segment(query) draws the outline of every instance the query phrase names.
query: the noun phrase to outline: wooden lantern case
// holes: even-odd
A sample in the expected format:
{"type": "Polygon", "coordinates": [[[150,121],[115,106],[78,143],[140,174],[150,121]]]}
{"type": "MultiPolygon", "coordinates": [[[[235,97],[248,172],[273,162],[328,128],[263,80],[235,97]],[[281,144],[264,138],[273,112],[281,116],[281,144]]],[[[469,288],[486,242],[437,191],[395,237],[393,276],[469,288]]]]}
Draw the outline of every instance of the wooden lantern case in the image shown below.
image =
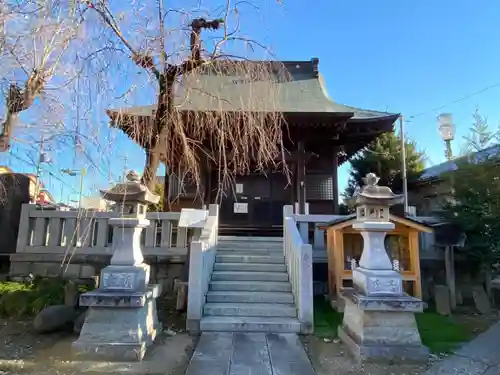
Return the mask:
{"type": "MultiPolygon", "coordinates": [[[[329,224],[323,227],[327,232],[328,276],[329,295],[332,302],[340,297],[340,288],[351,285],[352,279],[351,261],[353,257],[358,263],[363,249],[363,239],[359,231],[351,227],[357,220],[356,215],[348,215],[344,219],[329,224]]],[[[395,224],[395,228],[386,234],[386,249],[390,246],[389,257],[393,260],[397,258],[403,279],[403,288],[409,295],[422,299],[419,248],[419,232],[431,233],[433,229],[414,220],[393,215],[389,215],[389,221],[395,224]]]]}

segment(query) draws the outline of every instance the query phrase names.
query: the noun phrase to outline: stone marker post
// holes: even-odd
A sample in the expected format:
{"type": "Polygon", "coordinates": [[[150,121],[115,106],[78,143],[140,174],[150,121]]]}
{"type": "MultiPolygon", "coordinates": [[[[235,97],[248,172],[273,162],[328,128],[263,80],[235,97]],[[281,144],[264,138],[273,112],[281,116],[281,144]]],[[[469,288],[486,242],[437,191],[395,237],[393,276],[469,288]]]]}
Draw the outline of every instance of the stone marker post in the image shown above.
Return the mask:
{"type": "Polygon", "coordinates": [[[113,231],[112,254],[110,265],[101,271],[99,289],[80,295],[80,305],[90,307],[79,337],[72,345],[77,354],[93,359],[99,359],[121,361],[141,361],[147,349],[161,329],[157,316],[156,299],[160,294],[160,286],[149,284],[150,266],[144,263],[140,240],[142,230],[149,225],[149,220],[145,219],[148,203],[157,203],[160,197],[151,193],[146,186],[140,184],[140,176],[132,170],[127,175],[127,182],[119,184],[107,191],[101,191],[103,198],[115,202],[115,211],[118,217],[108,220],[113,231]]]}
{"type": "Polygon", "coordinates": [[[345,288],[341,291],[345,301],[343,324],[339,329],[339,336],[358,361],[405,361],[410,360],[423,361],[428,359],[428,349],[422,345],[414,314],[423,310],[423,301],[403,293],[401,273],[394,269],[386,250],[384,241],[387,231],[393,230],[395,226],[390,220],[389,206],[402,202],[403,196],[394,194],[389,187],[376,186],[379,179],[372,173],[368,173],[364,180],[366,184],[357,195],[351,199],[350,204],[356,206],[357,221],[353,224],[353,228],[361,232],[364,242],[363,249],[359,265],[353,269],[353,288],[345,288]]]}

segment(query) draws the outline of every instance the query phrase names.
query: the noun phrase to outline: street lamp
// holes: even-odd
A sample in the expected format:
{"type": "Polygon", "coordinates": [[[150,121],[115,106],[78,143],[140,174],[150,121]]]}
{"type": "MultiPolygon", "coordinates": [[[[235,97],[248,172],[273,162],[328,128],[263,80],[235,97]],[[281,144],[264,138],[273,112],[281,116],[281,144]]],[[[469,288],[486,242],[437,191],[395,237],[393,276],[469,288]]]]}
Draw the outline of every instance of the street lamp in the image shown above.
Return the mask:
{"type": "Polygon", "coordinates": [[[448,160],[452,160],[453,156],[451,146],[451,141],[454,140],[455,132],[455,126],[453,122],[452,114],[448,113],[441,113],[437,118],[440,127],[438,127],[440,135],[446,146],[445,155],[448,160]]]}
{"type": "Polygon", "coordinates": [[[78,210],[82,209],[81,208],[82,200],[82,196],[84,184],[84,178],[86,174],[86,170],[84,167],[82,170],[62,169],[61,168],[61,172],[70,176],[75,176],[80,175],[79,200],[78,198],[78,210]]]}

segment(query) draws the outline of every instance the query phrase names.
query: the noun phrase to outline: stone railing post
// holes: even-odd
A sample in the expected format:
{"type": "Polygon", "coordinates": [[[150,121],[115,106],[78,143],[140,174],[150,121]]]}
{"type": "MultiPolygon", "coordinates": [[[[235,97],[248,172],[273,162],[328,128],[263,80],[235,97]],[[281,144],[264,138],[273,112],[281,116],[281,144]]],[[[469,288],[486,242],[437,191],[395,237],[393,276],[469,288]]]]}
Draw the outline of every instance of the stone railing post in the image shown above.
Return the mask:
{"type": "Polygon", "coordinates": [[[203,255],[203,243],[199,241],[192,241],[190,245],[190,249],[188,293],[187,314],[187,319],[186,323],[188,331],[194,333],[199,332],[203,306],[202,300],[203,298],[203,262],[204,264],[203,255]]]}
{"type": "Polygon", "coordinates": [[[313,273],[312,268],[313,264],[312,247],[310,244],[302,244],[299,248],[300,253],[299,270],[299,284],[298,303],[299,309],[298,314],[298,318],[301,323],[301,333],[306,334],[312,333],[314,329],[314,317],[313,294],[313,273]]]}
{"type": "Polygon", "coordinates": [[[27,246],[31,244],[29,242],[30,240],[30,215],[33,210],[36,210],[36,205],[28,204],[23,204],[22,206],[18,234],[16,248],[17,253],[25,252],[27,246]]]}

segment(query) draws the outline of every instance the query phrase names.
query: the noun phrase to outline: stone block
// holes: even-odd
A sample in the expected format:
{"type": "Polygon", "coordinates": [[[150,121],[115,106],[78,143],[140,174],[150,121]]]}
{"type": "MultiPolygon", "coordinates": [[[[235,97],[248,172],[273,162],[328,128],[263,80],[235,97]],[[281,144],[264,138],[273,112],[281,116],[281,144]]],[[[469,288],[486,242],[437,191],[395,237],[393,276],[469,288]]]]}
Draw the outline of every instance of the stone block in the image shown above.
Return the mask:
{"type": "Polygon", "coordinates": [[[401,276],[398,272],[391,270],[379,270],[373,271],[360,267],[353,270],[353,283],[365,296],[398,296],[403,295],[402,282],[401,276]]]}
{"type": "Polygon", "coordinates": [[[149,283],[150,275],[150,266],[144,263],[136,266],[123,266],[111,265],[103,269],[100,276],[100,290],[121,291],[127,291],[131,292],[136,291],[144,291],[149,283]]]}
{"type": "MultiPolygon", "coordinates": [[[[343,324],[339,329],[339,336],[359,362],[384,362],[393,361],[397,362],[414,361],[425,361],[428,357],[428,349],[422,345],[411,301],[409,310],[402,301],[397,301],[392,307],[388,300],[392,298],[387,297],[377,305],[379,310],[365,309],[366,304],[360,303],[363,299],[376,300],[376,297],[370,297],[358,296],[354,299],[352,295],[345,299],[345,306],[343,324]],[[398,309],[393,308],[398,305],[398,309]]],[[[391,297],[397,300],[403,300],[403,297],[391,297]]],[[[412,300],[411,296],[406,299],[412,300]]]]}
{"type": "Polygon", "coordinates": [[[28,262],[18,261],[13,262],[11,261],[9,273],[12,276],[27,276],[31,271],[31,263],[28,262]]]}
{"type": "Polygon", "coordinates": [[[78,293],[77,286],[72,282],[70,281],[66,283],[64,290],[64,304],[67,306],[76,307],[78,303],[78,298],[79,294],[78,293]]]}
{"type": "Polygon", "coordinates": [[[472,292],[475,305],[475,306],[480,313],[484,315],[491,315],[492,312],[491,305],[490,301],[483,287],[481,286],[477,286],[475,287],[474,287],[472,292]]]}
{"type": "Polygon", "coordinates": [[[113,306],[102,302],[102,297],[110,302],[110,297],[119,298],[118,293],[109,291],[84,293],[80,300],[86,295],[92,297],[94,303],[88,310],[79,338],[73,344],[73,348],[77,357],[95,360],[120,361],[140,361],[144,356],[148,347],[152,344],[156,336],[162,329],[157,317],[156,300],[159,293],[157,287],[151,286],[146,293],[129,293],[122,293],[122,304],[113,306]]]}
{"type": "Polygon", "coordinates": [[[80,274],[81,265],[79,264],[66,264],[64,265],[63,266],[63,277],[67,279],[74,279],[79,278],[80,274]]]}
{"type": "Polygon", "coordinates": [[[82,265],[81,267],[80,274],[80,278],[92,278],[96,276],[96,272],[94,267],[89,265],[82,265]]]}
{"type": "Polygon", "coordinates": [[[48,272],[48,269],[50,265],[50,263],[33,263],[31,269],[31,273],[32,273],[36,276],[46,277],[48,272]]]}
{"type": "Polygon", "coordinates": [[[451,314],[451,309],[450,292],[448,287],[444,285],[436,285],[434,289],[435,301],[436,305],[436,309],[439,314],[447,316],[451,314]]]}
{"type": "Polygon", "coordinates": [[[418,312],[422,312],[424,304],[420,299],[406,295],[389,297],[389,296],[378,297],[370,296],[365,296],[359,293],[355,292],[353,288],[342,288],[342,299],[349,300],[362,310],[367,311],[393,311],[418,312]]]}
{"type": "Polygon", "coordinates": [[[46,263],[46,276],[51,277],[56,277],[60,275],[62,270],[64,270],[64,266],[61,267],[61,263],[46,263]]]}

